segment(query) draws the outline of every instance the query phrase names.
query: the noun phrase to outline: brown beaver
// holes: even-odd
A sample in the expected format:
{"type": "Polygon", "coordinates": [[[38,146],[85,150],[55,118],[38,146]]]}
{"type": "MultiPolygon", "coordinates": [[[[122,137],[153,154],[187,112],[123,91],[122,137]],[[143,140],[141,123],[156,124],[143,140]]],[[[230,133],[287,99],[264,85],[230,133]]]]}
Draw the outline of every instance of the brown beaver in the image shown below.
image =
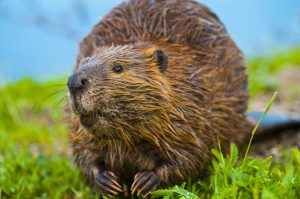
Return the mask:
{"type": "Polygon", "coordinates": [[[128,0],[114,9],[98,23],[80,45],[80,52],[74,74],[69,77],[68,86],[70,95],[69,100],[71,107],[67,111],[71,128],[70,137],[76,164],[87,177],[100,191],[109,195],[128,194],[130,186],[132,193],[145,196],[155,189],[180,183],[189,177],[198,178],[205,174],[205,170],[211,161],[211,149],[220,145],[225,153],[228,149],[231,141],[239,145],[249,133],[251,125],[244,114],[248,103],[247,76],[242,54],[230,37],[217,16],[206,7],[191,0],[128,0]]]}

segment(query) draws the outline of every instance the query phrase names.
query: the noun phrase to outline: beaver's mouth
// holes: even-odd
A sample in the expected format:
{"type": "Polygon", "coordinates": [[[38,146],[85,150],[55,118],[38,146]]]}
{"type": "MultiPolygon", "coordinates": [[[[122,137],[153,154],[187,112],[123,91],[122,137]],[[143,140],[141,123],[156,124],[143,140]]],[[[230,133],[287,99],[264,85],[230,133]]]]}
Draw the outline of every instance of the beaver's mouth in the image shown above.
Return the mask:
{"type": "Polygon", "coordinates": [[[87,128],[91,128],[96,122],[97,120],[97,116],[94,114],[84,114],[80,115],[80,122],[83,126],[87,128]]]}
{"type": "Polygon", "coordinates": [[[95,113],[91,113],[84,110],[80,101],[80,98],[77,96],[73,96],[69,94],[70,99],[73,111],[75,114],[79,115],[80,119],[80,123],[86,128],[90,128],[96,123],[97,119],[97,117],[95,113]]]}
{"type": "Polygon", "coordinates": [[[78,114],[83,111],[83,109],[80,101],[80,97],[72,95],[70,95],[69,91],[68,94],[67,94],[71,104],[73,112],[78,114]]]}

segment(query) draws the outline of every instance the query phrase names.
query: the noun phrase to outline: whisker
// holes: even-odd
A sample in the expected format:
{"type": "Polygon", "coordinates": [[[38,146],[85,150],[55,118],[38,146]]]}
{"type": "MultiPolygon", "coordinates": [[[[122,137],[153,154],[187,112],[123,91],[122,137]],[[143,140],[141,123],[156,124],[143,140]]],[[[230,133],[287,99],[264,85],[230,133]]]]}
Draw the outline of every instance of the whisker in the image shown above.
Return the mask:
{"type": "Polygon", "coordinates": [[[61,102],[65,102],[63,101],[67,99],[67,97],[65,96],[63,97],[59,100],[59,101],[54,104],[54,109],[53,110],[57,111],[59,107],[60,109],[60,105],[63,103],[61,102]]]}
{"type": "Polygon", "coordinates": [[[66,84],[56,84],[52,85],[46,87],[48,88],[59,87],[66,87],[66,84]]]}
{"type": "Polygon", "coordinates": [[[49,99],[55,95],[60,94],[66,91],[66,89],[63,89],[56,91],[44,97],[40,100],[39,101],[33,108],[34,112],[35,111],[44,103],[49,99]]]}

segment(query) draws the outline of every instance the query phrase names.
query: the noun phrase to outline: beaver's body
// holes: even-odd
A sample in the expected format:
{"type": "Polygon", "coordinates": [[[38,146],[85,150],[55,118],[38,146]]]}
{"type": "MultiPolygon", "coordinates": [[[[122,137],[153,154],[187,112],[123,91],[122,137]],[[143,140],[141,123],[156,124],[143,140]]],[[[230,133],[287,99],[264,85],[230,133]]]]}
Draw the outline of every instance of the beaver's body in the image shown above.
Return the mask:
{"type": "Polygon", "coordinates": [[[81,44],[75,76],[71,77],[68,84],[71,94],[70,101],[76,114],[68,112],[71,125],[71,141],[76,163],[82,171],[94,183],[95,177],[99,189],[112,195],[121,192],[118,184],[130,186],[134,180],[133,189],[143,189],[142,193],[146,194],[160,185],[164,186],[182,182],[189,177],[196,178],[204,174],[206,168],[211,160],[211,149],[221,144],[223,150],[227,151],[230,141],[239,145],[250,130],[250,126],[244,114],[248,102],[247,79],[243,58],[239,50],[227,34],[222,24],[214,14],[205,7],[192,1],[182,0],[131,0],[112,10],[92,31],[81,44]],[[108,183],[100,179],[106,179],[108,183]]]}

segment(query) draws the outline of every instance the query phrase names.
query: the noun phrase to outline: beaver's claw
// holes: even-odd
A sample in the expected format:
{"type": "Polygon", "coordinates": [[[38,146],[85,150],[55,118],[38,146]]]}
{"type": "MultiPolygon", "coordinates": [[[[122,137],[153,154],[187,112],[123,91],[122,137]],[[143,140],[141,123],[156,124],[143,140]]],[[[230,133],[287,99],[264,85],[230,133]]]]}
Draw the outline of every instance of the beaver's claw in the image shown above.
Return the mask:
{"type": "Polygon", "coordinates": [[[107,171],[103,171],[105,172],[98,173],[95,177],[95,183],[101,194],[103,193],[106,194],[111,197],[118,195],[121,192],[123,192],[121,185],[117,182],[117,178],[115,174],[113,172],[107,171]]]}
{"type": "Polygon", "coordinates": [[[153,191],[157,189],[159,187],[160,181],[160,180],[156,174],[156,173],[152,172],[141,172],[136,174],[134,178],[134,181],[131,187],[131,193],[134,194],[137,190],[137,196],[141,196],[142,195],[145,197],[153,191]]]}

